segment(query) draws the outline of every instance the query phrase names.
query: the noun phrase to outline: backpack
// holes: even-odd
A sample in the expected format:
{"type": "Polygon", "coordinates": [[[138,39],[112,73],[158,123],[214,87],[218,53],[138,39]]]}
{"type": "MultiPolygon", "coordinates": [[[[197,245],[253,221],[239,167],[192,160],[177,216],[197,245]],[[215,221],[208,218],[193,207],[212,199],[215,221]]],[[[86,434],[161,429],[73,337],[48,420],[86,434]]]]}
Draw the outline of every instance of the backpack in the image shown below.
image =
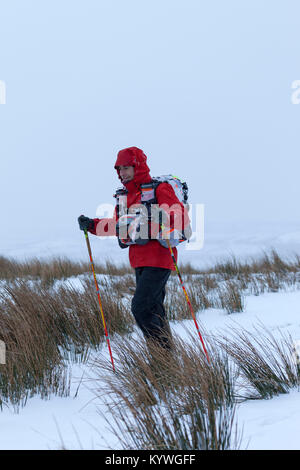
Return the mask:
{"type": "MultiPolygon", "coordinates": [[[[177,177],[170,174],[156,177],[153,177],[151,182],[143,184],[140,187],[142,192],[141,197],[141,203],[147,208],[148,216],[148,220],[151,220],[151,204],[157,204],[156,191],[157,187],[162,183],[167,183],[171,185],[179,201],[188,208],[188,187],[186,182],[183,182],[177,177]]],[[[128,191],[124,188],[119,188],[114,196],[116,199],[117,218],[119,219],[123,214],[125,218],[124,207],[128,191]]],[[[190,223],[175,241],[174,240],[170,241],[172,246],[174,246],[189,239],[192,234],[190,223]]],[[[130,237],[122,240],[119,236],[119,224],[117,223],[116,229],[119,244],[121,248],[126,248],[130,245],[137,242],[130,241],[130,237]]],[[[165,247],[167,247],[166,241],[158,237],[158,241],[165,247]]],[[[130,225],[130,218],[128,222],[130,225]]],[[[139,244],[146,244],[143,242],[139,244]]]]}

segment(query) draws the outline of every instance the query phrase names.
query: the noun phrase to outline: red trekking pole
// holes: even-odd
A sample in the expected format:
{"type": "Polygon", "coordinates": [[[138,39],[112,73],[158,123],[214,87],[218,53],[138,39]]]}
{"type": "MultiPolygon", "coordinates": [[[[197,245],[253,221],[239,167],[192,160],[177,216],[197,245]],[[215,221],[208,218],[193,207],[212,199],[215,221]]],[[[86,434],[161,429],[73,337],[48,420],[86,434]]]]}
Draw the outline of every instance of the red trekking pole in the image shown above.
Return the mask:
{"type": "Polygon", "coordinates": [[[173,262],[180,281],[183,290],[193,319],[200,339],[206,358],[209,364],[210,362],[207,350],[205,346],[204,341],[199,328],[191,303],[184,285],[183,282],[180,272],[177,265],[173,250],[170,243],[169,239],[166,239],[167,244],[170,251],[173,262]]]}
{"type": "Polygon", "coordinates": [[[107,329],[104,315],[102,305],[99,288],[95,272],[91,249],[87,230],[84,230],[87,246],[91,264],[97,294],[103,325],[105,334],[108,348],[112,365],[113,370],[115,373],[115,370],[113,358],[111,350],[110,342],[107,329]]]}

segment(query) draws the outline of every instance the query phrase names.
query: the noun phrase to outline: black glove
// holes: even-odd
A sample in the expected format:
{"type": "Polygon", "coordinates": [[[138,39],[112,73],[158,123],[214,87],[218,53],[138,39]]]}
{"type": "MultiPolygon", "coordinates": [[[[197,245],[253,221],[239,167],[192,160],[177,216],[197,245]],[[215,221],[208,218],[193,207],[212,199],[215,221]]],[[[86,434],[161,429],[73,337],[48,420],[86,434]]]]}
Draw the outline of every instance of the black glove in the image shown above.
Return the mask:
{"type": "Polygon", "coordinates": [[[78,216],[78,221],[80,229],[81,230],[89,230],[94,229],[94,220],[87,217],[83,215],[82,214],[79,218],[78,216]]]}

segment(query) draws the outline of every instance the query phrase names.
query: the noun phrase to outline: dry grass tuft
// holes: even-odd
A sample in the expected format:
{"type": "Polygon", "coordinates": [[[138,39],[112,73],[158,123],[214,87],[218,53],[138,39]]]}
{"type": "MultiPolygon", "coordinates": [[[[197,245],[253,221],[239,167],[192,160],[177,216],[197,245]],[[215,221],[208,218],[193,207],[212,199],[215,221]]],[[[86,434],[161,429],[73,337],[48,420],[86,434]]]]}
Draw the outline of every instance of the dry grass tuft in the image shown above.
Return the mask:
{"type": "MultiPolygon", "coordinates": [[[[26,403],[27,398],[37,393],[46,398],[52,393],[65,396],[69,393],[69,376],[67,372],[70,362],[86,360],[91,349],[98,349],[102,347],[104,340],[104,331],[94,286],[92,281],[86,280],[81,282],[81,289],[75,289],[72,285],[67,283],[56,289],[50,289],[41,284],[20,280],[7,283],[0,292],[0,339],[6,343],[6,364],[1,365],[0,384],[0,403],[10,402],[17,407],[26,403]]],[[[111,336],[116,332],[123,334],[131,331],[133,321],[128,308],[123,304],[120,295],[112,296],[104,280],[101,286],[102,305],[107,317],[107,325],[111,336]]]]}
{"type": "Polygon", "coordinates": [[[178,338],[175,339],[172,353],[152,344],[147,344],[141,339],[136,341],[123,338],[114,345],[116,356],[116,374],[112,373],[108,363],[100,359],[95,363],[102,383],[106,382],[106,389],[99,392],[105,400],[114,421],[109,421],[110,427],[117,437],[124,449],[180,449],[184,450],[199,449],[223,450],[238,447],[238,435],[235,423],[234,384],[236,375],[231,368],[224,354],[214,351],[210,344],[211,365],[208,364],[198,341],[191,338],[191,344],[186,343],[178,338]]]}
{"type": "Polygon", "coordinates": [[[252,398],[271,398],[275,395],[286,393],[292,388],[300,385],[300,367],[298,362],[295,357],[294,342],[290,334],[279,331],[279,340],[275,336],[263,326],[261,325],[251,332],[241,328],[232,329],[232,338],[224,337],[218,342],[221,346],[236,363],[240,369],[243,378],[248,390],[246,397],[247,399],[252,398]]]}
{"type": "MultiPolygon", "coordinates": [[[[46,286],[51,286],[55,280],[64,279],[86,273],[91,273],[91,267],[89,262],[79,262],[73,261],[65,257],[57,257],[47,260],[40,260],[36,257],[26,261],[18,261],[1,256],[0,257],[0,279],[12,280],[19,278],[28,278],[41,281],[46,286]]],[[[132,274],[132,269],[127,265],[116,265],[111,261],[107,261],[103,263],[95,263],[95,270],[97,274],[106,274],[114,276],[122,276],[126,274],[132,274]]]]}

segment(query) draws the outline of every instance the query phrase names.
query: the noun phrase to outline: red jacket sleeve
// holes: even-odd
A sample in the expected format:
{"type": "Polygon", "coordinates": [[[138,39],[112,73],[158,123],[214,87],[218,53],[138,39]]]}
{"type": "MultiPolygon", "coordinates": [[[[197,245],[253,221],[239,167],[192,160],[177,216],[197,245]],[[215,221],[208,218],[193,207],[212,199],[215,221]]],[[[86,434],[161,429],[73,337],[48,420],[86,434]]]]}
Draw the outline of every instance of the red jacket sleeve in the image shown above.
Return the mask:
{"type": "Polygon", "coordinates": [[[115,236],[116,234],[116,208],[115,208],[113,217],[111,218],[94,218],[94,228],[89,230],[89,232],[95,235],[100,236],[115,236]]]}

